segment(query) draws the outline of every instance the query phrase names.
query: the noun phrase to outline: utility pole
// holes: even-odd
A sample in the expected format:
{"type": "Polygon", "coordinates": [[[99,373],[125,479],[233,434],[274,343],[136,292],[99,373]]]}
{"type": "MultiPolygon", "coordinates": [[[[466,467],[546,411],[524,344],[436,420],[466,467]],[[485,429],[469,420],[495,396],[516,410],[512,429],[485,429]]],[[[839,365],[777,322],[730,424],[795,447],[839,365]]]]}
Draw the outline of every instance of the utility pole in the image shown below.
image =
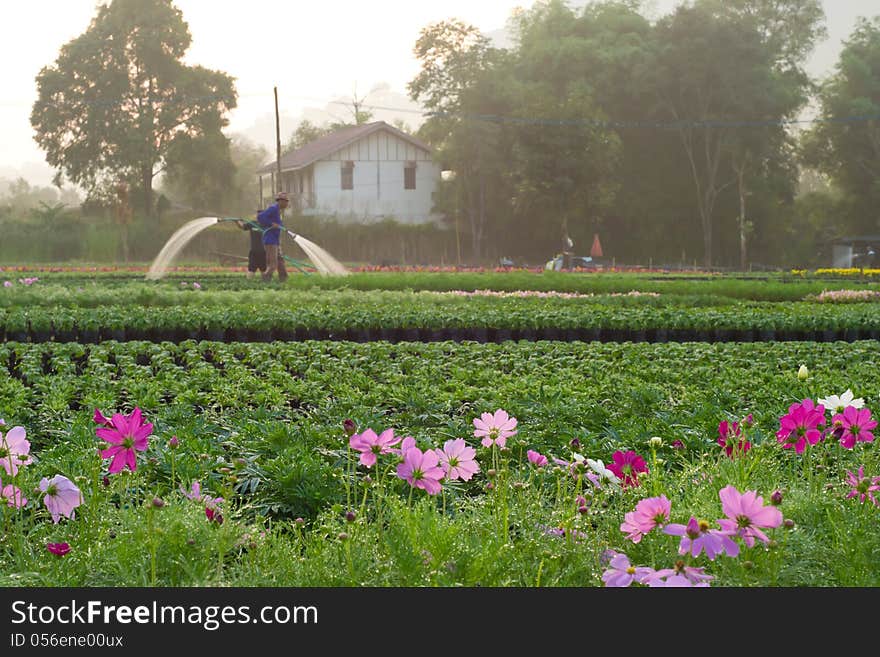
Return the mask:
{"type": "Polygon", "coordinates": [[[275,111],[276,135],[276,186],[275,193],[282,192],[281,167],[281,150],[280,127],[278,101],[277,85],[274,89],[275,111]]]}

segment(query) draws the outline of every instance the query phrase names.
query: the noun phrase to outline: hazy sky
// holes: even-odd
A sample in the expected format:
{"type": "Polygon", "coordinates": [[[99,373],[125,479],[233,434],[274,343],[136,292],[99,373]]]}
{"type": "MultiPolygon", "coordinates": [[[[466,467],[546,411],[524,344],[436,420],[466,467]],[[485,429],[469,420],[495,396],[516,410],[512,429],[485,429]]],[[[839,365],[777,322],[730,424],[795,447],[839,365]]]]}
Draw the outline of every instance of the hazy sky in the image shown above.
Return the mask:
{"type": "MultiPolygon", "coordinates": [[[[333,98],[352,96],[356,84],[359,97],[377,83],[387,82],[393,90],[405,93],[405,85],[419,70],[411,51],[421,29],[431,22],[457,17],[487,32],[502,28],[514,7],[531,5],[531,0],[322,0],[303,2],[291,0],[175,0],[192,34],[192,44],[185,61],[225,72],[235,78],[240,101],[230,117],[230,132],[248,129],[258,117],[273,111],[273,86],[278,86],[281,111],[296,115],[305,106],[322,107],[333,98]]],[[[28,115],[36,98],[35,78],[41,68],[54,63],[61,46],[86,31],[99,0],[0,0],[0,176],[12,169],[22,170],[28,163],[45,162],[33,139],[28,115]]],[[[818,48],[812,72],[817,75],[828,72],[838,53],[840,39],[850,34],[856,15],[880,14],[879,0],[824,0],[831,39],[818,48]]],[[[654,0],[655,11],[664,12],[676,4],[677,0],[654,0]]]]}

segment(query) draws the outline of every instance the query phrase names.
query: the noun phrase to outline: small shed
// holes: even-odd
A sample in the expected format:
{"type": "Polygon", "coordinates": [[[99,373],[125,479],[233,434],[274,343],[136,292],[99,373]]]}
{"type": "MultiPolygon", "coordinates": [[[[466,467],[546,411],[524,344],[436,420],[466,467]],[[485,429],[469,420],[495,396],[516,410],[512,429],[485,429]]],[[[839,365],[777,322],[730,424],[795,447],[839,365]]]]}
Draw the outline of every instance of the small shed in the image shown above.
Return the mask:
{"type": "Polygon", "coordinates": [[[861,267],[876,268],[880,263],[878,256],[880,252],[880,235],[865,235],[859,236],[838,238],[832,242],[832,268],[846,268],[861,267]]]}

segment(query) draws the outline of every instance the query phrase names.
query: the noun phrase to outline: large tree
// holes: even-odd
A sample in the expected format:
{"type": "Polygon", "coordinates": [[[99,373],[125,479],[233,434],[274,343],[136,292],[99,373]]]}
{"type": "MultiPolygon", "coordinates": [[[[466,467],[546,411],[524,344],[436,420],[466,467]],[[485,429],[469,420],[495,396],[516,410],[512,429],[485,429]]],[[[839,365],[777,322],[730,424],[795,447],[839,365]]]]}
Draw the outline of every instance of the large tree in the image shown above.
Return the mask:
{"type": "Polygon", "coordinates": [[[807,162],[829,175],[836,185],[849,197],[852,210],[849,229],[862,232],[880,232],[880,141],[880,43],[880,17],[872,20],[861,19],[845,45],[833,76],[823,85],[821,93],[822,119],[804,141],[804,150],[807,162]]]}
{"type": "Polygon", "coordinates": [[[42,69],[37,77],[38,97],[30,116],[38,144],[46,151],[48,163],[57,169],[56,181],[63,175],[91,192],[111,182],[126,181],[141,191],[138,205],[150,216],[153,211],[153,180],[174,157],[187,158],[183,143],[209,146],[214,153],[227,120],[224,114],[237,105],[233,79],[224,73],[185,64],[181,60],[191,43],[191,35],[181,12],[170,0],[114,0],[98,7],[97,14],[83,34],[63,46],[55,63],[42,69]]]}

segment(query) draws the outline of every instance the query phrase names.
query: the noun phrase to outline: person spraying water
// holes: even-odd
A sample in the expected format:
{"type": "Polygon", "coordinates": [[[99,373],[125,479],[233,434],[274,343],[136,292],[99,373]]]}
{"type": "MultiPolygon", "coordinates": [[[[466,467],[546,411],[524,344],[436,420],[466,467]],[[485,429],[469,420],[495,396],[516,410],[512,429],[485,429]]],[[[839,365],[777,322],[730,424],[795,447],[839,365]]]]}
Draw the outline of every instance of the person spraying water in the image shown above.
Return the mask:
{"type": "MultiPolygon", "coordinates": [[[[188,222],[182,226],[171,236],[153,262],[146,276],[150,280],[157,280],[163,277],[171,263],[189,242],[198,234],[209,227],[224,222],[235,222],[240,225],[244,220],[236,218],[201,217],[188,222]]],[[[346,268],[322,248],[302,236],[285,229],[285,231],[306,254],[314,268],[322,275],[346,276],[350,273],[346,268]]],[[[279,280],[285,280],[288,275],[283,261],[288,257],[282,255],[279,244],[275,265],[279,272],[279,280]],[[284,267],[284,276],[280,267],[284,267]]],[[[275,230],[280,242],[280,232],[284,225],[270,217],[268,227],[275,230]]],[[[243,222],[263,231],[264,226],[252,221],[243,222]]],[[[281,209],[277,203],[259,214],[265,213],[271,208],[281,209]]],[[[268,265],[263,277],[267,280],[272,277],[265,275],[269,273],[268,265]]],[[[288,196],[283,191],[280,195],[288,196]]],[[[297,267],[296,261],[290,260],[297,267]]]]}
{"type": "Polygon", "coordinates": [[[283,226],[283,212],[289,205],[289,197],[287,192],[278,192],[275,197],[276,203],[263,210],[257,214],[257,221],[263,229],[262,241],[266,254],[266,269],[262,276],[263,281],[271,281],[274,273],[277,269],[280,283],[286,281],[288,275],[282,254],[280,237],[283,226]]]}

